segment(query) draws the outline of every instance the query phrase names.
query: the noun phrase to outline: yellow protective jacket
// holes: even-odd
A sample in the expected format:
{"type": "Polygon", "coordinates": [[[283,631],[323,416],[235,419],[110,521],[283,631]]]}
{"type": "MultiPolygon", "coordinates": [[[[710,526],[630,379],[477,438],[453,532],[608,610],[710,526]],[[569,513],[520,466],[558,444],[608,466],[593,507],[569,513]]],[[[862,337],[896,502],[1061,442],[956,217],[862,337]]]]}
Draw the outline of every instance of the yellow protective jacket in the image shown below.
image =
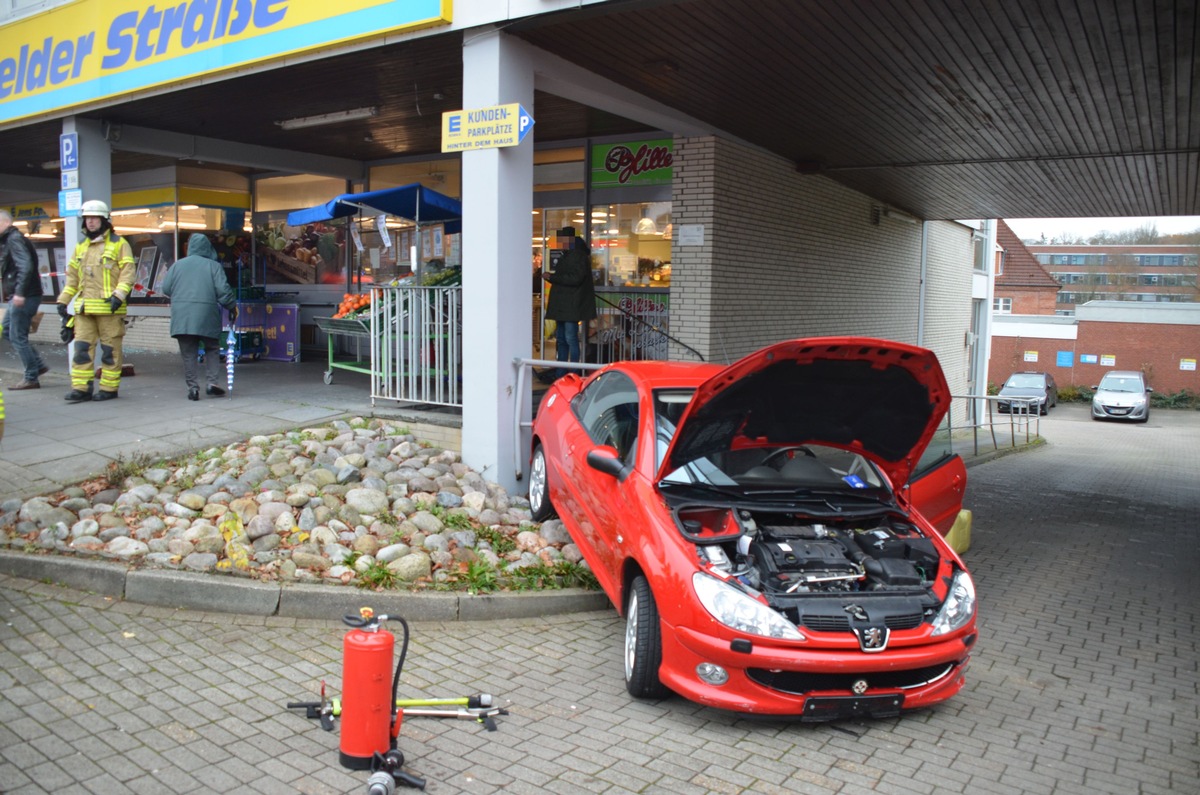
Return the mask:
{"type": "Polygon", "coordinates": [[[135,262],[130,244],[110,229],[96,239],[85,239],[77,245],[74,253],[66,268],[66,285],[57,299],[57,303],[68,304],[74,302],[76,313],[91,315],[124,315],[127,311],[126,301],[133,287],[135,276],[135,262]],[[111,295],[117,295],[123,302],[114,313],[109,302],[111,295]]]}

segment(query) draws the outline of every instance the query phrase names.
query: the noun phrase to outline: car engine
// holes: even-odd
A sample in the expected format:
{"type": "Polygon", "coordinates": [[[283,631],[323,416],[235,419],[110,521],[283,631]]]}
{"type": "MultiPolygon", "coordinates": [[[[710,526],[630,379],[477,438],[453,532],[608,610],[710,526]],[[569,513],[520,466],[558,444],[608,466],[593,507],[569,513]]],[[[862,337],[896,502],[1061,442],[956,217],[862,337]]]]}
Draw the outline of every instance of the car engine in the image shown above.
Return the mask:
{"type": "Polygon", "coordinates": [[[705,520],[713,518],[710,510],[694,514],[685,509],[679,515],[686,534],[699,543],[700,552],[712,567],[765,594],[793,595],[825,593],[923,590],[932,584],[941,562],[935,545],[901,515],[886,514],[866,521],[836,523],[812,521],[799,514],[742,511],[730,511],[721,533],[703,533],[705,520]]]}
{"type": "Polygon", "coordinates": [[[941,558],[934,543],[902,514],[886,511],[867,519],[832,521],[793,513],[692,506],[676,513],[683,535],[696,543],[702,564],[757,593],[792,622],[811,631],[852,632],[855,627],[875,625],[894,630],[915,628],[933,617],[941,602],[934,589],[940,575],[943,580],[949,575],[950,561],[941,558]]]}

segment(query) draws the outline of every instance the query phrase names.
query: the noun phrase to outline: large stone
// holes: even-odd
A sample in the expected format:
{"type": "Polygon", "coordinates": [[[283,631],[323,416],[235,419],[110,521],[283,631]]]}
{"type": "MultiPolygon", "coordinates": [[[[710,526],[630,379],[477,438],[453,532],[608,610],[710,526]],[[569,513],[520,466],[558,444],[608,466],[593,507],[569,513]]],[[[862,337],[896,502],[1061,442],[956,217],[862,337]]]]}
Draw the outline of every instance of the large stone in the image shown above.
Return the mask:
{"type": "Polygon", "coordinates": [[[428,511],[421,510],[414,513],[408,520],[424,533],[439,533],[444,526],[442,521],[428,511]]]}
{"type": "Polygon", "coordinates": [[[136,539],[123,536],[109,541],[106,545],[105,550],[107,553],[119,558],[125,559],[142,556],[149,552],[149,548],[147,544],[136,539]]]}
{"type": "Polygon", "coordinates": [[[421,552],[413,552],[387,564],[387,568],[391,571],[401,580],[407,582],[414,582],[421,578],[431,577],[432,571],[432,561],[427,553],[421,552]]]}
{"type": "Polygon", "coordinates": [[[381,490],[362,488],[355,488],[348,491],[345,496],[345,504],[362,514],[376,515],[382,513],[386,513],[390,507],[387,495],[381,490]]]}
{"type": "Polygon", "coordinates": [[[317,554],[305,552],[294,552],[291,559],[297,568],[303,568],[321,572],[327,570],[331,565],[330,561],[321,554],[317,554]]]}

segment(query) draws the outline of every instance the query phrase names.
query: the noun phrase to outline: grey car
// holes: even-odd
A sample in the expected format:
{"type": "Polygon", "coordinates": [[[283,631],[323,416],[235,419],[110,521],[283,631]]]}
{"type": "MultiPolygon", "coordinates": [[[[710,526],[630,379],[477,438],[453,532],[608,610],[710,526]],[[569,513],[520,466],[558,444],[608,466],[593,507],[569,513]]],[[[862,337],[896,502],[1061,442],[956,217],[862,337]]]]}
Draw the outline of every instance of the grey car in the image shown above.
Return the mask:
{"type": "Polygon", "coordinates": [[[1032,412],[1035,406],[1040,414],[1047,414],[1050,408],[1057,405],[1057,387],[1052,375],[1044,372],[1019,372],[1011,375],[999,391],[998,410],[1003,413],[1013,412],[1017,413],[1032,412]],[[1006,400],[1005,398],[1037,399],[1036,404],[1020,401],[1006,400]]]}
{"type": "Polygon", "coordinates": [[[1105,374],[1098,385],[1092,388],[1096,390],[1092,403],[1092,416],[1093,420],[1108,419],[1119,419],[1137,422],[1147,422],[1150,416],[1150,394],[1154,391],[1146,382],[1144,373],[1140,371],[1125,371],[1113,370],[1105,374]]]}

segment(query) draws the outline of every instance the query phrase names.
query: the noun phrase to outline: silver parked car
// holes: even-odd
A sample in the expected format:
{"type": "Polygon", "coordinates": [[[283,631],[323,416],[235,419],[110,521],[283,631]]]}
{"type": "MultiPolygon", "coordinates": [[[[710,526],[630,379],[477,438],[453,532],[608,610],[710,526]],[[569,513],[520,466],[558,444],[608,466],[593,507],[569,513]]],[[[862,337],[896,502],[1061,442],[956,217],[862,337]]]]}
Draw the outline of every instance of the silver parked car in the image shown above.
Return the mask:
{"type": "Polygon", "coordinates": [[[1144,373],[1137,371],[1123,371],[1113,370],[1105,374],[1098,385],[1092,388],[1096,390],[1092,403],[1092,416],[1093,420],[1108,419],[1120,419],[1146,423],[1150,415],[1150,394],[1154,391],[1147,385],[1144,373]]]}

